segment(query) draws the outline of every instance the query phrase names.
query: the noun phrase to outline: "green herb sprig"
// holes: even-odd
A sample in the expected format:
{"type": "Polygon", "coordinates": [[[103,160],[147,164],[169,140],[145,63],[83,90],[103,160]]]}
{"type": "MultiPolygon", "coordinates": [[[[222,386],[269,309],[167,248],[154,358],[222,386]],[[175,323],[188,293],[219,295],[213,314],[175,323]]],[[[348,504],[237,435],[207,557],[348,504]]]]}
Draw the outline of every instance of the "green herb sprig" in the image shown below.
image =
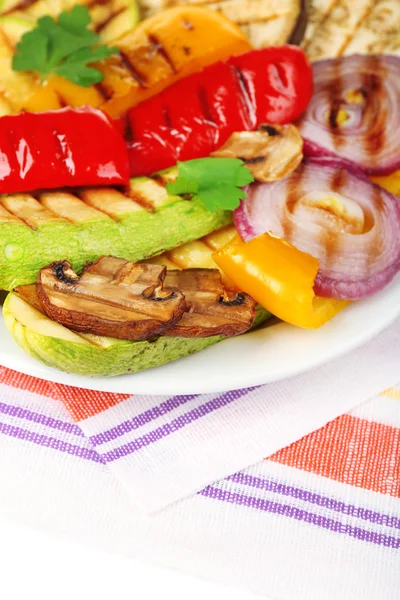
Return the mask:
{"type": "Polygon", "coordinates": [[[218,209],[227,210],[235,210],[240,204],[240,199],[245,199],[245,193],[241,188],[254,181],[253,175],[240,159],[222,158],[202,158],[178,163],[178,176],[175,182],[168,182],[167,187],[168,193],[174,195],[197,195],[209,211],[214,212],[218,209]]]}
{"type": "Polygon", "coordinates": [[[88,29],[91,19],[88,8],[84,6],[76,6],[69,12],[62,12],[57,21],[47,15],[39,19],[35,28],[24,34],[16,48],[16,53],[13,58],[12,67],[14,71],[37,71],[43,79],[50,74],[54,73],[63,77],[80,86],[86,87],[101,82],[104,76],[99,70],[89,65],[102,60],[118,52],[118,48],[98,44],[100,40],[98,35],[88,29]]]}

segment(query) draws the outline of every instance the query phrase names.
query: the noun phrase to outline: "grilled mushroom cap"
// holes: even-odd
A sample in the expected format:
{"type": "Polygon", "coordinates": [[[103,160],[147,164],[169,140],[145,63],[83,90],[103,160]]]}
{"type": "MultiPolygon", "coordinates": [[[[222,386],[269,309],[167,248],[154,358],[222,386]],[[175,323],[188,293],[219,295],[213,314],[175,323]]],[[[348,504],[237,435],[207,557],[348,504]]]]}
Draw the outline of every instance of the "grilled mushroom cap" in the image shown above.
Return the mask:
{"type": "Polygon", "coordinates": [[[169,328],[163,335],[181,337],[206,337],[218,335],[229,337],[244,333],[252,326],[255,316],[255,301],[245,293],[239,293],[228,298],[225,294],[221,279],[221,273],[216,269],[187,269],[182,271],[168,270],[165,280],[165,288],[171,289],[178,288],[183,292],[187,303],[190,307],[189,312],[184,313],[181,319],[169,328]]]}
{"type": "Polygon", "coordinates": [[[37,291],[44,310],[50,318],[75,331],[128,340],[142,340],[161,333],[169,326],[179,320],[187,308],[183,294],[175,289],[163,290],[166,268],[160,265],[144,264],[134,264],[122,259],[110,257],[103,257],[85,268],[81,276],[77,275],[68,261],[56,262],[41,270],[37,284],[37,291]]]}
{"type": "Polygon", "coordinates": [[[282,126],[265,124],[260,126],[257,131],[246,131],[233,133],[223,146],[211,155],[215,157],[232,158],[241,158],[256,180],[262,182],[271,182],[286,176],[297,168],[303,157],[303,141],[295,125],[286,125],[282,126]]]}

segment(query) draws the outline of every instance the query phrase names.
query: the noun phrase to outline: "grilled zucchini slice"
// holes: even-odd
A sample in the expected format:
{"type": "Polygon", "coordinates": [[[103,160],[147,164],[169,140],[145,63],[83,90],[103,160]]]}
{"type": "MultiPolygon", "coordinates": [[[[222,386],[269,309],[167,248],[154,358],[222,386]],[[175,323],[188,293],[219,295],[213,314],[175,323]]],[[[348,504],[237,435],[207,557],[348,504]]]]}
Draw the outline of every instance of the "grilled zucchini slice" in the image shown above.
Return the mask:
{"type": "MultiPolygon", "coordinates": [[[[221,335],[208,338],[191,338],[161,337],[154,341],[143,341],[135,342],[75,333],[52,321],[44,314],[35,292],[35,286],[31,285],[17,293],[9,294],[4,304],[3,313],[6,325],[15,340],[28,354],[50,366],[72,373],[88,376],[113,376],[128,373],[132,373],[167,363],[197,352],[224,339],[221,335]]],[[[172,269],[189,268],[216,268],[215,264],[212,260],[213,251],[222,248],[237,233],[232,225],[194,242],[188,243],[150,261],[165,265],[172,269]]],[[[259,306],[254,327],[266,321],[270,315],[259,306]]]]}
{"type": "Polygon", "coordinates": [[[205,208],[199,199],[185,200],[180,197],[168,195],[165,188],[166,177],[132,179],[129,188],[125,190],[110,188],[88,188],[74,192],[68,191],[46,192],[33,195],[17,194],[0,197],[0,289],[12,290],[16,286],[35,282],[41,268],[56,260],[69,260],[75,269],[80,270],[84,264],[104,255],[112,255],[136,262],[176,247],[186,242],[197,239],[231,222],[231,213],[219,211],[212,213],[205,208]]]}

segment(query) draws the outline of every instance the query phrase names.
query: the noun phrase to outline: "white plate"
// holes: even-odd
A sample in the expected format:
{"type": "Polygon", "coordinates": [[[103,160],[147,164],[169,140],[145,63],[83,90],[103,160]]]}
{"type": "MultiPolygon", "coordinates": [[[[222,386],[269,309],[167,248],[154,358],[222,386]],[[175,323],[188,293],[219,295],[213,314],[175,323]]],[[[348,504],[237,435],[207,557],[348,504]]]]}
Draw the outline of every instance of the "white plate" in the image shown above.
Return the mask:
{"type": "Polygon", "coordinates": [[[331,361],[363,344],[391,324],[400,314],[400,274],[386,289],[368,299],[352,304],[319,330],[312,331],[299,329],[286,324],[280,323],[240,337],[224,341],[197,354],[163,366],[136,374],[110,378],[91,378],[67,374],[45,366],[26,355],[13,340],[0,317],[0,364],[23,373],[54,382],[90,389],[112,392],[150,394],[182,394],[216,392],[262,384],[290,377],[314,368],[331,361]]]}

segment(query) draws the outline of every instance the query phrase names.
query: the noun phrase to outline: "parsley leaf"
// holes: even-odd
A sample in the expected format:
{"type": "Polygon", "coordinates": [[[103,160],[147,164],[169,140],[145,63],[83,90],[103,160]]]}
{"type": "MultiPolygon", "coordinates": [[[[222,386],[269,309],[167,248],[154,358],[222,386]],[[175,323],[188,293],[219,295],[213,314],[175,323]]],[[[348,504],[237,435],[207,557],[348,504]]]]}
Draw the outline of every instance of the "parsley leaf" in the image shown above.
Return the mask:
{"type": "Polygon", "coordinates": [[[240,199],[245,199],[245,193],[241,188],[255,180],[253,176],[240,159],[222,158],[213,158],[209,157],[178,163],[178,176],[175,182],[168,182],[167,187],[168,193],[175,195],[197,195],[209,211],[214,212],[219,208],[225,210],[234,210],[240,205],[240,199]]]}
{"type": "Polygon", "coordinates": [[[57,23],[53,18],[46,16],[39,19],[35,28],[24,34],[16,48],[16,53],[13,58],[12,66],[15,71],[38,71],[43,78],[51,73],[55,73],[68,79],[78,85],[86,87],[101,81],[104,76],[99,70],[92,66],[88,66],[95,62],[103,60],[112,54],[119,52],[117,48],[99,45],[100,36],[86,28],[90,23],[90,14],[87,6],[77,5],[69,12],[61,13],[57,23]]]}

